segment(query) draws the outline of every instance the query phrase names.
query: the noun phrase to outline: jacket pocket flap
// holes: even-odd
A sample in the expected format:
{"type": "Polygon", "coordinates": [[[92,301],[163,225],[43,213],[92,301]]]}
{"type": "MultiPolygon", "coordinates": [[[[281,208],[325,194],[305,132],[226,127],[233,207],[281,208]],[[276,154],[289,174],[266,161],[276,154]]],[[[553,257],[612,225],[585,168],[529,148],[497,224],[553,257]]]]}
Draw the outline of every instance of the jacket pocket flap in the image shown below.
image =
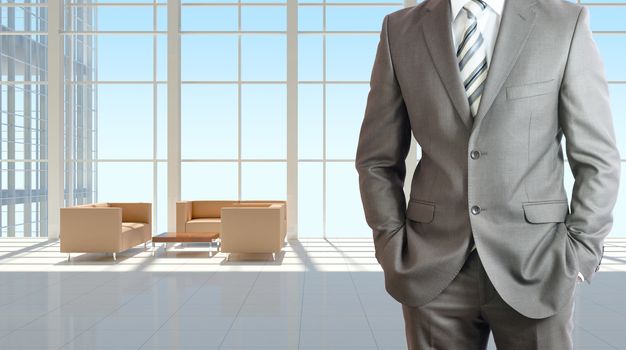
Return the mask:
{"type": "Polygon", "coordinates": [[[411,199],[408,205],[406,215],[410,220],[427,223],[432,221],[434,216],[434,212],[435,204],[432,202],[428,202],[418,201],[411,199]]]}
{"type": "Polygon", "coordinates": [[[528,221],[534,223],[560,222],[564,222],[569,210],[568,207],[568,202],[565,200],[555,200],[553,201],[548,201],[526,202],[522,203],[525,216],[528,221]]]}
{"type": "Polygon", "coordinates": [[[556,90],[554,89],[555,79],[551,79],[546,81],[536,82],[528,84],[512,86],[508,86],[506,90],[507,99],[516,99],[546,94],[556,90]]]}

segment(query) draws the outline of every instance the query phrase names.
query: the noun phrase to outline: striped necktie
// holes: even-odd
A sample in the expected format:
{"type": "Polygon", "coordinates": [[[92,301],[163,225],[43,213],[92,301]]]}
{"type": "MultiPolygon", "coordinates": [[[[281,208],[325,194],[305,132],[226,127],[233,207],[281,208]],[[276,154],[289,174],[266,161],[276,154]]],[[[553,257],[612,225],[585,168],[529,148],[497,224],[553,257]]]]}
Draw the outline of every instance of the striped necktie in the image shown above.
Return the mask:
{"type": "Polygon", "coordinates": [[[469,103],[472,116],[475,117],[479,106],[488,68],[488,64],[486,54],[486,49],[483,37],[478,26],[477,19],[483,14],[487,4],[482,0],[470,0],[463,7],[466,11],[468,17],[465,30],[461,40],[458,46],[456,54],[465,90],[469,103]]]}

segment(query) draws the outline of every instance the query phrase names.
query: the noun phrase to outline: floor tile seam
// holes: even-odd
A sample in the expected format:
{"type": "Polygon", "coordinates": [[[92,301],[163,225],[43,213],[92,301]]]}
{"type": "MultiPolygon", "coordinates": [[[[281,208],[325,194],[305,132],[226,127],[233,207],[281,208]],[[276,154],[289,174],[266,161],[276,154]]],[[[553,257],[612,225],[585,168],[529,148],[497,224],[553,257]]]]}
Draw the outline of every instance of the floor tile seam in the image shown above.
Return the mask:
{"type": "MultiPolygon", "coordinates": [[[[17,328],[12,330],[6,334],[2,336],[0,336],[0,340],[12,334],[17,331],[22,330],[29,325],[42,318],[45,317],[54,311],[58,310],[62,306],[70,303],[75,300],[68,301],[53,309],[48,311],[42,315],[32,320],[17,328]]],[[[111,277],[111,278],[89,290],[85,292],[80,294],[79,298],[80,298],[90,293],[96,289],[104,285],[115,277],[111,277]]],[[[78,333],[72,340],[83,334],[86,330],[83,330],[78,332],[78,333]]],[[[62,348],[68,343],[66,342],[61,345],[58,349],[62,348]]],[[[105,316],[103,319],[107,317],[105,316]]]]}
{"type": "Polygon", "coordinates": [[[615,311],[615,310],[594,300],[595,299],[586,298],[586,301],[594,304],[594,306],[597,306],[610,313],[615,316],[617,316],[626,317],[626,310],[625,312],[615,311]]]}
{"type": "MultiPolygon", "coordinates": [[[[19,280],[24,280],[28,278],[29,277],[20,277],[19,280]]],[[[34,272],[39,272],[48,274],[50,272],[40,271],[36,271],[34,272]]],[[[11,271],[6,271],[6,273],[11,273],[11,271]]],[[[53,285],[57,283],[58,283],[58,282],[51,284],[53,285]]],[[[1,274],[4,271],[0,271],[1,274]]],[[[76,274],[76,272],[73,272],[73,274],[76,274]]],[[[27,276],[25,275],[19,275],[22,276],[27,276]]],[[[3,259],[1,258],[0,258],[1,261],[3,259]]],[[[0,284],[1,287],[3,285],[1,284],[0,284]]]]}
{"type": "Polygon", "coordinates": [[[248,291],[237,312],[234,316],[226,332],[219,345],[218,344],[218,349],[222,348],[224,342],[229,333],[232,331],[234,323],[236,321],[241,310],[245,304],[247,299],[248,299],[250,294],[254,288],[254,286],[259,278],[261,271],[257,271],[256,277],[248,291]]]}
{"type": "MultiPolygon", "coordinates": [[[[139,297],[141,293],[138,293],[124,302],[118,307],[113,310],[104,316],[89,327],[84,330],[78,334],[73,338],[61,345],[58,349],[61,349],[80,337],[81,336],[91,330],[98,324],[113,314],[121,308],[129,303],[139,297]]],[[[144,289],[141,290],[142,292],[149,289],[158,282],[166,277],[166,275],[155,280],[151,283],[147,285],[144,289]]],[[[89,291],[90,292],[103,285],[107,283],[106,282],[101,285],[89,291]]],[[[114,277],[106,281],[108,282],[111,281],[114,277]]]]}
{"type": "MultiPolygon", "coordinates": [[[[64,305],[68,304],[75,300],[75,299],[66,302],[48,311],[32,320],[17,328],[12,330],[6,334],[2,336],[0,336],[0,340],[19,330],[22,330],[29,325],[55,311],[59,309],[64,305]]],[[[80,298],[90,293],[94,290],[98,288],[107,283],[110,279],[97,286],[85,292],[80,294],[77,298],[80,298]]],[[[65,345],[64,343],[63,346],[65,345]]]]}
{"type": "Polygon", "coordinates": [[[376,349],[380,349],[380,347],[374,333],[374,331],[371,325],[368,314],[365,311],[365,310],[360,294],[358,293],[358,289],[354,280],[353,273],[352,271],[348,271],[351,280],[360,305],[361,305],[361,309],[364,315],[374,342],[376,349]]]}
{"type": "Polygon", "coordinates": [[[298,348],[301,348],[302,330],[303,317],[304,305],[304,301],[305,295],[304,295],[306,288],[306,272],[308,271],[309,267],[309,266],[306,262],[306,257],[305,260],[304,265],[303,278],[301,296],[301,306],[300,313],[298,339],[298,348]]]}
{"type": "MultiPolygon", "coordinates": [[[[70,277],[72,276],[70,276],[62,279],[54,283],[48,284],[46,286],[39,288],[34,289],[21,296],[17,299],[11,302],[4,305],[0,305],[0,310],[1,312],[2,308],[6,307],[10,305],[14,302],[19,301],[23,299],[25,299],[40,291],[49,289],[49,288],[59,284],[64,280],[70,277]]],[[[72,272],[69,274],[75,275],[78,273],[76,272],[72,272]]]]}
{"type": "MultiPolygon", "coordinates": [[[[153,333],[149,338],[145,340],[143,344],[137,348],[138,350],[143,348],[163,327],[166,324],[175,316],[182,307],[188,303],[191,298],[199,292],[204,286],[208,284],[212,277],[216,275],[217,273],[222,267],[221,266],[216,270],[211,272],[211,275],[182,303],[179,306],[176,311],[171,314],[153,333]]],[[[178,266],[170,272],[177,272],[183,266],[178,266]]],[[[231,325],[232,328],[232,322],[231,325]]]]}
{"type": "Polygon", "coordinates": [[[606,344],[606,346],[614,349],[618,349],[619,350],[619,348],[614,346],[610,344],[606,341],[593,333],[590,331],[584,328],[579,326],[578,328],[582,328],[582,330],[599,341],[604,344],[606,344]]]}

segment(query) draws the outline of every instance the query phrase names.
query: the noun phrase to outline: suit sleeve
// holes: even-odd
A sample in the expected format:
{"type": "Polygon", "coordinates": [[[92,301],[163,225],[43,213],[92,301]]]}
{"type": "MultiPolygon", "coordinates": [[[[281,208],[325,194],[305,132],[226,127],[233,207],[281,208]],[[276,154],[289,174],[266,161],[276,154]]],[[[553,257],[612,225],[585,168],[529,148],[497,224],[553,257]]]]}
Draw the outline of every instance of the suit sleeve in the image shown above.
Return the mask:
{"type": "Polygon", "coordinates": [[[372,228],[377,260],[387,240],[393,235],[404,229],[405,225],[406,202],[403,187],[406,173],[405,162],[410,146],[411,130],[406,108],[394,70],[390,52],[388,29],[389,16],[385,15],[383,22],[376,54],[371,74],[370,85],[364,116],[360,131],[355,160],[355,165],[358,172],[361,198],[367,223],[372,228]]]}
{"type": "Polygon", "coordinates": [[[559,122],[566,139],[566,151],[570,168],[575,179],[570,206],[571,210],[565,221],[569,236],[575,248],[580,271],[588,284],[599,267],[603,254],[605,237],[610,233],[613,223],[612,213],[617,197],[620,174],[620,156],[617,147],[610,106],[608,86],[604,73],[604,66],[589,27],[589,16],[587,8],[583,7],[579,15],[572,39],[559,96],[559,122]]]}

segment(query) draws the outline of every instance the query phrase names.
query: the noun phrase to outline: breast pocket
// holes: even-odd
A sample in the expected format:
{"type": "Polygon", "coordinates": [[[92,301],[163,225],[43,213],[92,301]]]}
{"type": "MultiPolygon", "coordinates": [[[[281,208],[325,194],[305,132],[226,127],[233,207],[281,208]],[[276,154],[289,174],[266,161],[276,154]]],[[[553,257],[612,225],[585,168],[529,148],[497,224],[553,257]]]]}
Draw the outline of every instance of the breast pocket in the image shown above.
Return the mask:
{"type": "Polygon", "coordinates": [[[535,82],[520,85],[506,86],[506,92],[507,100],[513,100],[548,94],[556,91],[556,79],[552,79],[548,80],[535,82]]]}

